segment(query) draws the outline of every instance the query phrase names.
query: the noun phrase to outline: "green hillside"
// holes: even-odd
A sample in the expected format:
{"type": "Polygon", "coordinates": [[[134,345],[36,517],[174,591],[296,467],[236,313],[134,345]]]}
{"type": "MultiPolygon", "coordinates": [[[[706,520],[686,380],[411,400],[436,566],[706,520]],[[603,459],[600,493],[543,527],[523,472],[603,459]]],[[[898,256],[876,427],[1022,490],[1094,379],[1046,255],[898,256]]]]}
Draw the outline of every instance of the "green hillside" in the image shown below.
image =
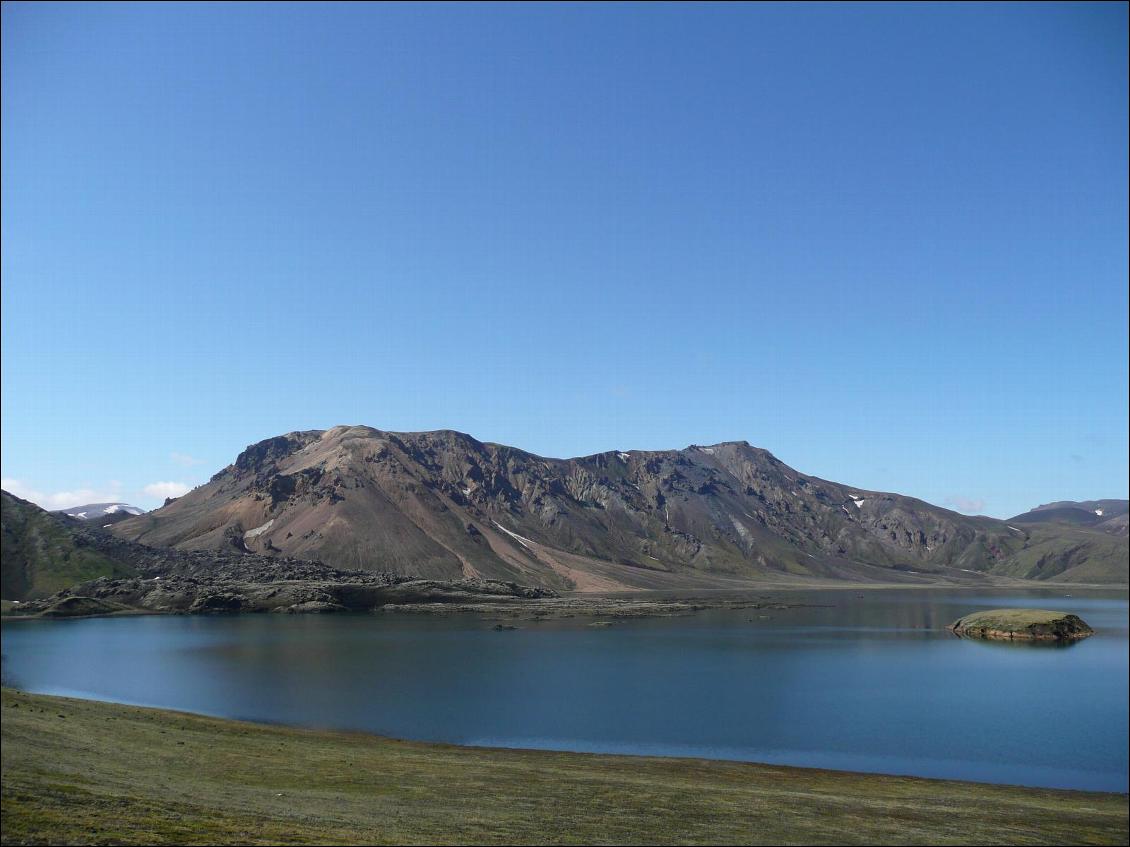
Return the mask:
{"type": "Polygon", "coordinates": [[[121,577],[135,575],[134,569],[107,556],[88,545],[84,534],[67,525],[66,519],[51,514],[31,503],[0,490],[2,517],[0,524],[0,598],[9,602],[44,597],[80,582],[104,576],[121,577]]]}
{"type": "Polygon", "coordinates": [[[1051,523],[1050,524],[1023,524],[1025,536],[1023,545],[1004,561],[992,569],[991,573],[1018,578],[1062,582],[1105,584],[1127,584],[1128,578],[1127,537],[1113,536],[1094,528],[1051,523]]]}

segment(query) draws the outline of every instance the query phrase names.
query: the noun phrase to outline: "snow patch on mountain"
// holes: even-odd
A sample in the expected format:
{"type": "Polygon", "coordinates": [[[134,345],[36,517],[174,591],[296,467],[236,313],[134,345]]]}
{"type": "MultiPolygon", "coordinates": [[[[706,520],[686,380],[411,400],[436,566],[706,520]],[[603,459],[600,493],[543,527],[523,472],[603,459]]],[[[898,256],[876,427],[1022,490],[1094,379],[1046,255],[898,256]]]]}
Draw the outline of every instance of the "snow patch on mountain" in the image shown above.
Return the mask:
{"type": "Polygon", "coordinates": [[[116,502],[112,503],[100,503],[80,505],[67,509],[59,510],[62,514],[81,520],[94,520],[119,513],[123,513],[134,516],[144,514],[145,510],[127,503],[116,502]]]}
{"type": "Polygon", "coordinates": [[[261,535],[270,529],[274,522],[273,518],[264,524],[258,527],[252,529],[244,533],[244,539],[249,540],[253,539],[261,535]]]}
{"type": "Polygon", "coordinates": [[[524,546],[532,550],[534,549],[531,541],[504,527],[496,521],[492,521],[497,528],[515,539],[524,546]]]}

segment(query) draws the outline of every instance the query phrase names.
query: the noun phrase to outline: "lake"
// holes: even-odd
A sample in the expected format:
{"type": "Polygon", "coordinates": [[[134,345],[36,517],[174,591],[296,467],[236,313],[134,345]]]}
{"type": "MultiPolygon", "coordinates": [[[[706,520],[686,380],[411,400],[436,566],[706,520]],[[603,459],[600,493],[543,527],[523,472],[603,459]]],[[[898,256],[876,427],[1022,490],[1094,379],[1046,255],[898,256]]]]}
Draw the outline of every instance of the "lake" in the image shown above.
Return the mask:
{"type": "Polygon", "coordinates": [[[368,731],[401,738],[480,745],[717,758],[1015,784],[1126,792],[1128,787],[1128,607],[1126,591],[1050,590],[998,591],[904,590],[772,592],[774,601],[815,605],[785,610],[710,610],[688,617],[629,620],[596,629],[588,618],[521,623],[519,631],[493,631],[494,621],[471,615],[158,616],[4,623],[2,682],[34,692],[101,699],[259,721],[368,731]],[[1007,606],[1031,606],[1076,612],[1095,628],[1097,635],[1066,648],[958,640],[943,627],[968,612],[1007,606]]]}

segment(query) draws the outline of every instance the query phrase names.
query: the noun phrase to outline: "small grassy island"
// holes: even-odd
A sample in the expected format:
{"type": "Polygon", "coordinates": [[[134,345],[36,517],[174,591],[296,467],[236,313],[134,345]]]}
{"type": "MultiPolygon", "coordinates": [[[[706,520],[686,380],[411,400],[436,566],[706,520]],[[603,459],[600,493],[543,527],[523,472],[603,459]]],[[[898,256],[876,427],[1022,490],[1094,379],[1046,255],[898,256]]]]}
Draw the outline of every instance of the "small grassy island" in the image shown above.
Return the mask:
{"type": "Polygon", "coordinates": [[[1078,616],[1057,611],[1033,609],[998,609],[974,613],[960,618],[949,627],[959,637],[1007,640],[1054,641],[1060,642],[1080,640],[1093,634],[1094,630],[1078,616]]]}

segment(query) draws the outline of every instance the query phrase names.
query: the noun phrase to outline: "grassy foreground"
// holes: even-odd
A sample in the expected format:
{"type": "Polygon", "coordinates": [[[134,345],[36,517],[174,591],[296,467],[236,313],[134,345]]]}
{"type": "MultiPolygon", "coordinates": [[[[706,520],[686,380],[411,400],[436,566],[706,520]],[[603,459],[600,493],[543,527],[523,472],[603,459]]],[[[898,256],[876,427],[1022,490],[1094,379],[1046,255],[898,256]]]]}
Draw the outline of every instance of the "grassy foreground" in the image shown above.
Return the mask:
{"type": "Polygon", "coordinates": [[[5,689],[2,695],[2,840],[6,843],[320,843],[733,843],[737,844],[896,843],[1127,844],[1128,796],[1031,789],[723,762],[469,748],[397,741],[367,735],[265,726],[157,710],[34,695],[5,689]]]}

